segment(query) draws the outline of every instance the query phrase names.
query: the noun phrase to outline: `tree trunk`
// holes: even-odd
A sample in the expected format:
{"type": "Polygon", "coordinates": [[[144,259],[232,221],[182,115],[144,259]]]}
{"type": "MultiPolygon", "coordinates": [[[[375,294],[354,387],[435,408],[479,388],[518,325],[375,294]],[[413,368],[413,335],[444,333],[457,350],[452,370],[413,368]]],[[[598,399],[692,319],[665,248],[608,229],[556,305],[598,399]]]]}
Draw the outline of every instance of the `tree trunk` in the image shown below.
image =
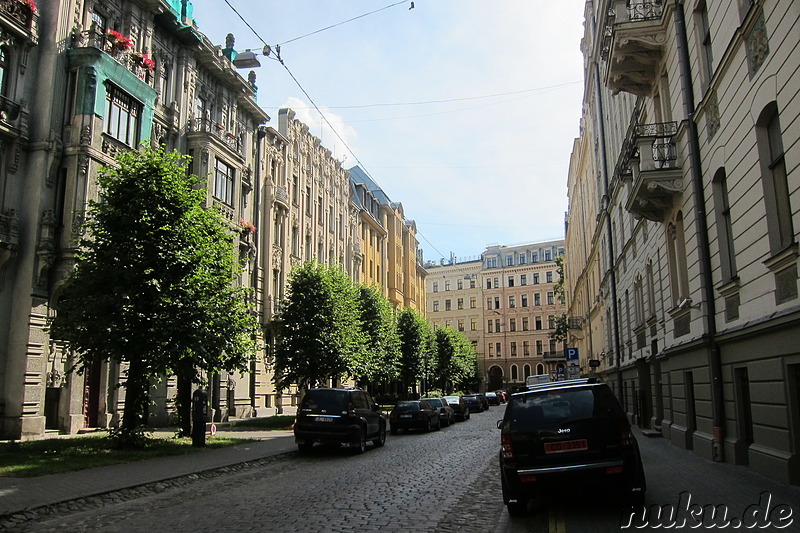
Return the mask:
{"type": "Polygon", "coordinates": [[[188,437],[191,436],[191,416],[192,380],[178,374],[177,379],[177,395],[176,400],[180,429],[180,436],[188,437]]]}
{"type": "Polygon", "coordinates": [[[127,378],[125,382],[126,394],[122,422],[119,435],[120,445],[124,447],[141,445],[141,428],[146,425],[145,415],[149,398],[149,382],[144,373],[144,365],[138,360],[132,360],[127,371],[127,378]]]}

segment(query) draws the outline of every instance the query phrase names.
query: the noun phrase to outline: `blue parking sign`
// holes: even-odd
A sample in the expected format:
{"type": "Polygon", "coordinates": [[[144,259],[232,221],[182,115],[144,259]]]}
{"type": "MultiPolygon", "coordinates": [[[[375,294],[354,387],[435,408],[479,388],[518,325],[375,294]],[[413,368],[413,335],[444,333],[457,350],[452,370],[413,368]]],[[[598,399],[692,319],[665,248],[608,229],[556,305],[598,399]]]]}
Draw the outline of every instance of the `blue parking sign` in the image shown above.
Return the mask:
{"type": "Polygon", "coordinates": [[[579,358],[578,348],[566,348],[565,351],[565,359],[569,361],[572,360],[578,360],[579,358]]]}

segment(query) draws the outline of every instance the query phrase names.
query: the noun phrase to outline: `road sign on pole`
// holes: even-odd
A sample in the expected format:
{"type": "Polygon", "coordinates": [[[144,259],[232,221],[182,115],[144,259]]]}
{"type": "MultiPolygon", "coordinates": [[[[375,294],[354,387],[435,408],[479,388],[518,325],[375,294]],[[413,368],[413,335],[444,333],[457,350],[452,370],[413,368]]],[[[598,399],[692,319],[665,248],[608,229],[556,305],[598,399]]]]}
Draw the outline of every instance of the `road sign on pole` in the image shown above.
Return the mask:
{"type": "Polygon", "coordinates": [[[579,359],[579,355],[578,348],[574,347],[576,348],[566,348],[565,351],[565,358],[568,362],[573,360],[577,361],[579,359]]]}

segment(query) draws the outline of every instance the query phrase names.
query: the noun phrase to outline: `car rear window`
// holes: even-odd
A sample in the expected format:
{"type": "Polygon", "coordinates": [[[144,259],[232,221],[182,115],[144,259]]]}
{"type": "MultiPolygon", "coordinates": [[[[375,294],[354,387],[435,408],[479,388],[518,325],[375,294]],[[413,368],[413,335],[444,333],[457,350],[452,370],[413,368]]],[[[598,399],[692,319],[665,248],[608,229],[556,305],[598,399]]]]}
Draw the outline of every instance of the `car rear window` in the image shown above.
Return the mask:
{"type": "Polygon", "coordinates": [[[460,403],[459,398],[460,397],[445,397],[446,402],[447,400],[448,405],[457,405],[460,403]]]}
{"type": "Polygon", "coordinates": [[[428,399],[424,400],[426,401],[434,407],[442,407],[442,403],[440,399],[428,399]]]}
{"type": "Polygon", "coordinates": [[[321,410],[332,411],[343,411],[347,410],[348,394],[341,391],[333,390],[319,390],[311,389],[306,392],[301,404],[301,409],[316,411],[321,410]]]}
{"type": "Polygon", "coordinates": [[[396,405],[395,410],[398,412],[415,412],[420,410],[420,405],[416,402],[401,402],[396,405]]]}
{"type": "Polygon", "coordinates": [[[516,395],[512,397],[506,412],[506,418],[512,430],[535,430],[559,427],[565,424],[587,419],[600,418],[614,419],[625,416],[612,391],[607,387],[593,387],[544,390],[533,393],[516,395]]]}

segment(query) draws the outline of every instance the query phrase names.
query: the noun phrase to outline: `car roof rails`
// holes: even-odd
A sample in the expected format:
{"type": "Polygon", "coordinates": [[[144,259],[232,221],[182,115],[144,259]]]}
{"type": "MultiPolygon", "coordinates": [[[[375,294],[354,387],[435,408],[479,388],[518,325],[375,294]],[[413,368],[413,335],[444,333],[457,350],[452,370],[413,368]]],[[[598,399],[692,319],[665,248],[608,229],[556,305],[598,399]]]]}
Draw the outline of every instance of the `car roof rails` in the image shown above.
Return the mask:
{"type": "Polygon", "coordinates": [[[519,388],[518,392],[524,392],[543,389],[554,388],[559,388],[563,386],[583,384],[591,384],[600,382],[596,377],[589,377],[587,378],[579,378],[567,380],[563,380],[540,383],[532,385],[522,386],[519,388]]]}

